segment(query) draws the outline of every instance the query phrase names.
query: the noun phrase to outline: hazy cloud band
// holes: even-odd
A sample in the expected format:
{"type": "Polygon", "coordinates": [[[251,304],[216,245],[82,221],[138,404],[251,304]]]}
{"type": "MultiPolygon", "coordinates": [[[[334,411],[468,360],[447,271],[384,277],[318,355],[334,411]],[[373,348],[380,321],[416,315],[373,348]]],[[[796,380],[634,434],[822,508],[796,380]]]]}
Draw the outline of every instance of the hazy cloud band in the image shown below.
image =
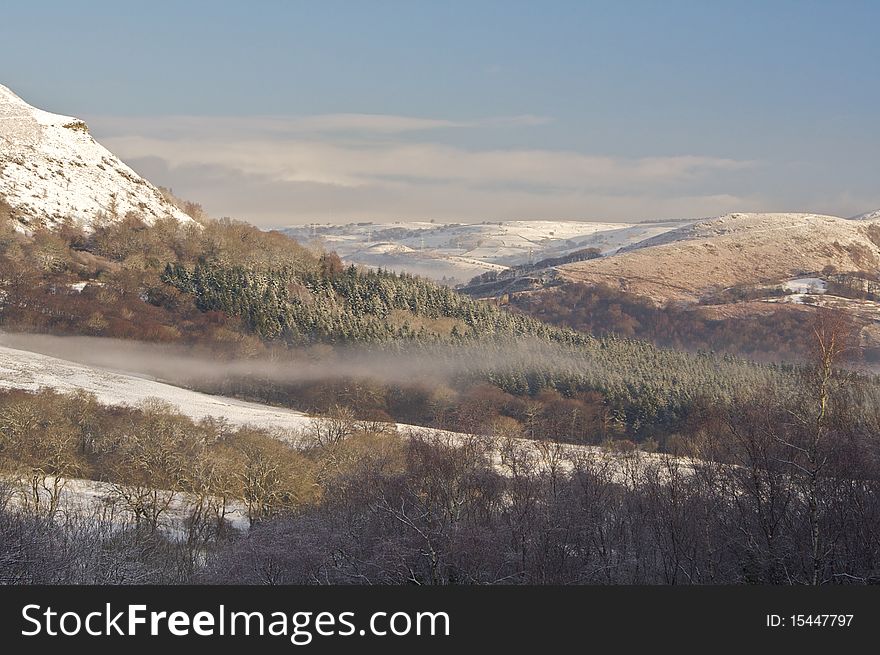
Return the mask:
{"type": "Polygon", "coordinates": [[[330,114],[300,117],[231,117],[97,118],[92,121],[102,142],[148,177],[204,204],[211,214],[241,217],[265,225],[318,221],[375,220],[412,220],[593,219],[618,220],[702,216],[734,210],[758,209],[758,200],[728,192],[725,181],[756,168],[757,162],[692,154],[627,158],[574,151],[518,147],[468,148],[425,137],[453,129],[524,129],[548,122],[547,118],[527,115],[463,121],[386,115],[330,114]]]}

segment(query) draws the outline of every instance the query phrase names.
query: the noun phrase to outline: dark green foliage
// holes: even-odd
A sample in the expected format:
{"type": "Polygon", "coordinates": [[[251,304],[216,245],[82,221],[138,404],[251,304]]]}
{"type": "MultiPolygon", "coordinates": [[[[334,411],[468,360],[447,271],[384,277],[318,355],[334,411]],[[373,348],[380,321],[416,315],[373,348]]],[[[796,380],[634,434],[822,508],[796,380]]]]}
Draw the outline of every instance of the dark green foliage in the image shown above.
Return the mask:
{"type": "Polygon", "coordinates": [[[492,282],[508,280],[530,273],[570,263],[585,261],[601,257],[601,249],[590,247],[556,257],[546,258],[532,264],[524,264],[513,266],[501,271],[489,271],[472,278],[461,290],[467,294],[469,287],[478,287],[492,282]]]}
{"type": "Polygon", "coordinates": [[[740,390],[768,385],[781,386],[788,377],[777,367],[752,364],[733,357],[663,350],[645,342],[612,337],[596,338],[564,328],[553,327],[523,315],[509,313],[418,277],[381,271],[359,271],[353,266],[339,271],[328,268],[300,273],[287,269],[265,270],[200,263],[191,270],[179,265],[168,265],[161,279],[194,297],[197,306],[204,311],[219,311],[242,317],[249,328],[265,340],[284,340],[292,346],[314,343],[359,344],[383,352],[402,352],[442,364],[445,370],[454,370],[454,384],[487,382],[513,395],[534,395],[548,388],[569,397],[584,392],[600,392],[609,407],[623,413],[631,435],[645,436],[675,427],[698,398],[720,403],[740,390]],[[458,323],[447,333],[393,323],[389,318],[396,309],[429,319],[453,319],[458,323]]]}
{"type": "Polygon", "coordinates": [[[290,344],[322,342],[345,343],[385,343],[400,339],[430,342],[529,336],[564,344],[585,344],[589,339],[570,330],[552,328],[531,319],[500,311],[489,305],[472,300],[444,287],[414,276],[383,271],[358,271],[353,265],[338,273],[327,269],[299,273],[288,268],[261,270],[239,266],[229,267],[213,264],[198,264],[191,270],[178,264],[168,264],[162,276],[163,281],[195,296],[197,306],[203,311],[220,311],[243,318],[250,329],[267,340],[282,338],[290,344]],[[455,326],[455,331],[448,335],[426,329],[415,330],[406,323],[399,326],[387,320],[394,309],[429,319],[455,319],[464,325],[464,331],[455,326]]]}

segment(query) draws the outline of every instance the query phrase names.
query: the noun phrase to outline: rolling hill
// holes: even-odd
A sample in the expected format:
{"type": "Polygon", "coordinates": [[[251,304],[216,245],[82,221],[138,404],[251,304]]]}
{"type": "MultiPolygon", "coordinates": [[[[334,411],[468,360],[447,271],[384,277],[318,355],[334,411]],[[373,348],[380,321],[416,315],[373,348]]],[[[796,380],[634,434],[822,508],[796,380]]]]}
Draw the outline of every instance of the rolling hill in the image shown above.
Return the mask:
{"type": "Polygon", "coordinates": [[[336,251],[345,262],[419,275],[435,280],[448,279],[463,282],[488,271],[499,272],[511,267],[569,254],[587,248],[597,248],[604,254],[611,254],[623,247],[686,225],[686,221],[647,223],[613,223],[578,221],[513,221],[468,224],[438,224],[422,222],[370,223],[294,226],[282,231],[304,243],[315,242],[326,249],[336,251]]]}
{"type": "Polygon", "coordinates": [[[852,217],[852,220],[880,220],[880,209],[876,209],[878,210],[871,211],[861,214],[852,217]]]}
{"type": "Polygon", "coordinates": [[[880,265],[880,227],[868,222],[804,213],[752,213],[729,215],[680,227],[624,248],[614,256],[560,266],[556,271],[564,281],[605,284],[652,298],[659,302],[670,300],[696,301],[705,293],[730,287],[775,283],[819,272],[829,267],[841,272],[871,272],[880,265]]]}

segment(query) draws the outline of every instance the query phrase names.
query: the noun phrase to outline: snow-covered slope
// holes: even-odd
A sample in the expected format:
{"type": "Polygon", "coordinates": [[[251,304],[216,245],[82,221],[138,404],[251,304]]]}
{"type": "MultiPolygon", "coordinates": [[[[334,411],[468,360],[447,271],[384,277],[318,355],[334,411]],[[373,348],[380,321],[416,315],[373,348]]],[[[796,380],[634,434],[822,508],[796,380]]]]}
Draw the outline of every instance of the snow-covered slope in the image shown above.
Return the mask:
{"type": "Polygon", "coordinates": [[[69,217],[88,229],[101,214],[111,219],[124,217],[128,212],[138,213],[148,223],[167,216],[189,223],[191,218],[165,200],[159,191],[92,138],[84,122],[72,117],[52,114],[30,106],[5,86],[0,85],[0,200],[8,207],[18,229],[26,231],[42,223],[50,227],[69,217]]]}
{"type": "Polygon", "coordinates": [[[833,231],[839,229],[841,236],[847,236],[859,228],[847,220],[838,217],[805,213],[733,213],[691,223],[627,246],[620,250],[623,252],[671,243],[695,240],[709,240],[734,236],[748,236],[757,240],[765,240],[769,246],[774,238],[785,238],[793,232],[816,230],[823,232],[833,231]]]}
{"type": "Polygon", "coordinates": [[[177,407],[181,413],[195,420],[211,417],[223,419],[236,426],[250,425],[262,429],[295,432],[309,426],[311,419],[300,412],[195,392],[152,380],[106,370],[27,351],[0,346],[0,388],[19,389],[34,391],[41,388],[49,388],[65,393],[81,390],[92,393],[104,404],[135,406],[150,398],[163,400],[177,407]]]}
{"type": "Polygon", "coordinates": [[[880,265],[880,249],[872,223],[822,215],[795,213],[750,213],[728,215],[675,229],[635,244],[611,257],[565,265],[559,268],[563,277],[573,281],[610,284],[625,290],[649,296],[657,300],[695,300],[706,290],[781,281],[817,273],[829,265],[840,271],[875,271],[880,265]]]}
{"type": "MultiPolygon", "coordinates": [[[[174,405],[181,413],[195,420],[211,417],[225,420],[236,426],[248,425],[266,430],[284,439],[297,437],[312,428],[315,419],[296,411],[195,392],[152,380],[0,345],[0,388],[34,391],[43,387],[67,394],[80,390],[92,393],[104,404],[135,406],[149,399],[159,399],[174,405]]],[[[552,462],[567,471],[575,458],[600,460],[620,464],[610,471],[622,484],[631,479],[632,466],[661,461],[664,456],[639,452],[623,455],[610,452],[596,446],[560,443],[550,448],[537,446],[538,442],[522,438],[513,440],[523,455],[527,454],[535,471],[545,470],[552,462]]],[[[509,475],[510,471],[502,456],[502,446],[511,447],[488,435],[471,435],[399,423],[390,425],[403,437],[428,439],[437,443],[456,447],[465,444],[483,449],[493,466],[502,474],[509,475]]],[[[69,501],[87,511],[107,495],[108,485],[90,481],[71,481],[69,501]]],[[[237,528],[242,526],[244,513],[239,508],[230,519],[237,528]]]]}
{"type": "Polygon", "coordinates": [[[471,224],[436,224],[423,222],[365,223],[342,225],[321,225],[288,227],[284,231],[302,242],[320,241],[326,249],[335,251],[347,262],[417,274],[436,279],[455,278],[463,282],[481,273],[559,256],[594,246],[607,255],[623,247],[682,226],[686,222],[640,223],[613,223],[566,221],[506,221],[502,222],[471,224]]]}
{"type": "Polygon", "coordinates": [[[880,209],[868,212],[855,216],[851,217],[851,220],[867,221],[876,220],[880,221],[880,209]]]}

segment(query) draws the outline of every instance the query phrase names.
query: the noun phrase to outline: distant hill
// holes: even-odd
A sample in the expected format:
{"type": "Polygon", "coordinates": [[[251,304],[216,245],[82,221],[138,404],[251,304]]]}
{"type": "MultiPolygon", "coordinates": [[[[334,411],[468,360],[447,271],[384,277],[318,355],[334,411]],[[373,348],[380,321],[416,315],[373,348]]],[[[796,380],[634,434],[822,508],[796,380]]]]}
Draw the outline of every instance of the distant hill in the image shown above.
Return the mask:
{"type": "Polygon", "coordinates": [[[858,215],[852,217],[851,220],[868,220],[866,221],[875,220],[880,220],[880,209],[868,212],[858,215]]]}
{"type": "Polygon", "coordinates": [[[880,224],[805,213],[751,213],[728,215],[671,230],[629,246],[613,256],[561,266],[557,269],[563,279],[575,282],[601,283],[650,297],[657,301],[674,300],[695,301],[707,292],[737,286],[779,282],[832,267],[840,272],[875,271],[880,265],[880,224]]]}
{"type": "Polygon", "coordinates": [[[464,283],[478,275],[489,272],[499,273],[513,267],[536,264],[542,260],[565,257],[580,250],[595,248],[603,254],[613,253],[623,247],[686,225],[688,221],[672,221],[648,223],[614,223],[579,221],[513,221],[468,224],[438,224],[422,222],[376,223],[357,223],[342,225],[309,225],[288,227],[281,231],[304,243],[317,241],[326,249],[335,251],[347,262],[419,275],[433,279],[464,283]]]}

